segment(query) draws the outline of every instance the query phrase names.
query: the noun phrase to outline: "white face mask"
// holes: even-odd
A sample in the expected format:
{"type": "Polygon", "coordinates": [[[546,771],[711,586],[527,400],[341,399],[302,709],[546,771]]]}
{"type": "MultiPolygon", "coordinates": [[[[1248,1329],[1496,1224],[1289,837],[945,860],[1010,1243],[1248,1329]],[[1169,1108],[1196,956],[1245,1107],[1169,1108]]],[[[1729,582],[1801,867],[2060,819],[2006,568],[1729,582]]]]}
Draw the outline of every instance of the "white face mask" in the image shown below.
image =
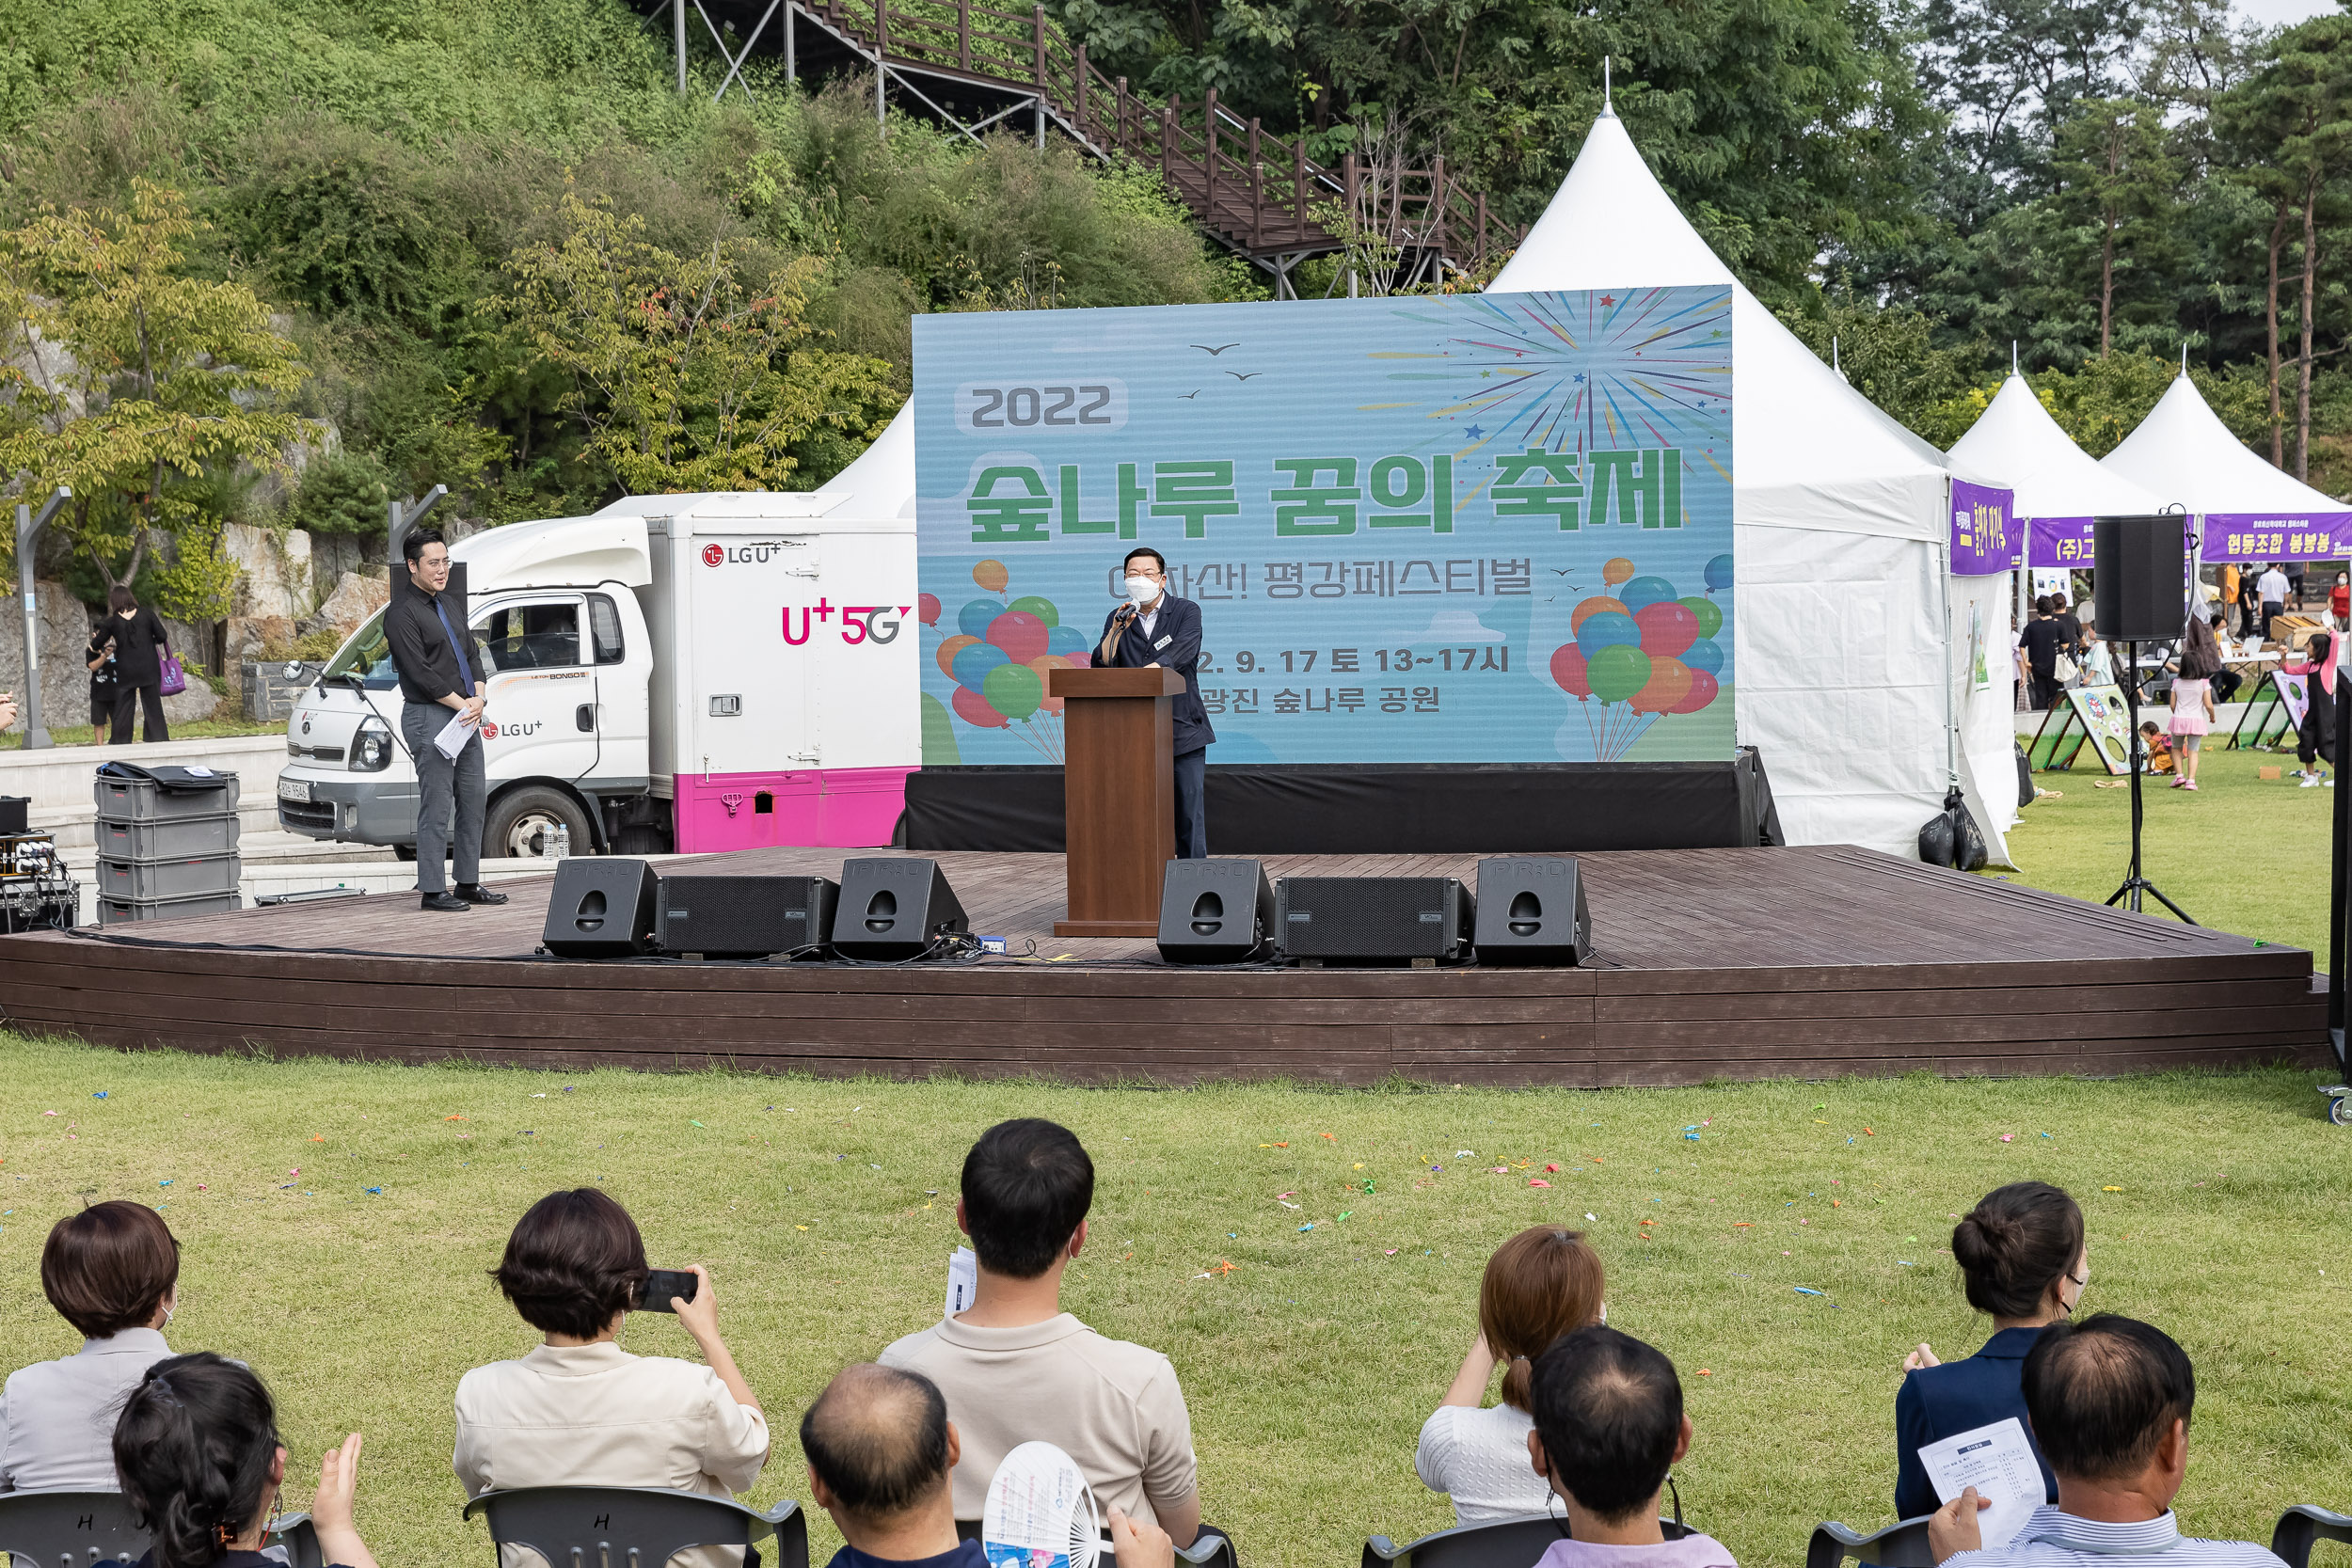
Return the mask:
{"type": "Polygon", "coordinates": [[[1147,605],[1160,594],[1160,584],[1150,577],[1131,576],[1125,578],[1125,588],[1129,598],[1138,607],[1147,605]]]}

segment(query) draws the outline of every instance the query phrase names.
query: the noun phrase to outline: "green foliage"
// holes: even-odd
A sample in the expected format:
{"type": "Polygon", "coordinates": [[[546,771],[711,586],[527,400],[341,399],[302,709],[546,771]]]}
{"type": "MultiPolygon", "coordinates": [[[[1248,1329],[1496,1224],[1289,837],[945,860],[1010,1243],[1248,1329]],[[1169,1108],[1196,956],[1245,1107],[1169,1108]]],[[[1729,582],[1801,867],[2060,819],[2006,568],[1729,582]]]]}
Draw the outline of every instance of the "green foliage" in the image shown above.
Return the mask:
{"type": "Polygon", "coordinates": [[[286,513],[288,523],[315,534],[335,534],[368,537],[383,534],[389,527],[387,506],[393,494],[388,472],[380,462],[363,452],[340,451],[314,457],[304,471],[286,513]]]}
{"type": "Polygon", "coordinates": [[[1802,341],[1826,362],[1834,357],[1851,385],[1889,415],[1939,445],[1947,446],[1967,428],[1964,424],[1942,440],[1947,422],[1938,412],[1961,395],[1983,356],[1981,345],[1947,348],[1934,346],[1936,322],[1914,309],[1878,307],[1832,294],[1816,315],[1784,309],[1780,317],[1802,341]]]}

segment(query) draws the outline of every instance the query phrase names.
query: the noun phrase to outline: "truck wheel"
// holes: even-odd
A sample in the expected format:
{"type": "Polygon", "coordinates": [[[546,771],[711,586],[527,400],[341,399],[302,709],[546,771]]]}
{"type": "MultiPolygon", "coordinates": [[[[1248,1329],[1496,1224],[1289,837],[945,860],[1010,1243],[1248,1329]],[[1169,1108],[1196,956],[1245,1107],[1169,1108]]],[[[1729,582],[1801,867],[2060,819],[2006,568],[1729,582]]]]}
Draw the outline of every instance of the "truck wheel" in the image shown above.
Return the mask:
{"type": "Polygon", "coordinates": [[[575,799],[561,791],[544,785],[520,788],[500,799],[491,808],[485,828],[483,852],[485,858],[554,858],[557,852],[559,826],[568,830],[569,852],[579,856],[596,852],[587,815],[575,799]]]}

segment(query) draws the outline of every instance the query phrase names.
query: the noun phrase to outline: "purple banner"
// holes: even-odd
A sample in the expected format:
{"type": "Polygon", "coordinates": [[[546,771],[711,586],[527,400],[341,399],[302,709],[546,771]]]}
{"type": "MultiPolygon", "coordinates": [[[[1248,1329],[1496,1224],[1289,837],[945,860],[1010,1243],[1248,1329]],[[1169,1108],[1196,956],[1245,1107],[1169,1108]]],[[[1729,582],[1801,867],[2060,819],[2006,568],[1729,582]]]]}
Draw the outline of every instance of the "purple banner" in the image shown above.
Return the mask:
{"type": "Polygon", "coordinates": [[[2035,517],[2027,525],[2029,534],[2028,562],[2032,567],[2050,569],[2083,567],[2092,564],[2092,517],[2035,517]]]}
{"type": "Polygon", "coordinates": [[[1952,522],[1950,540],[1950,569],[1954,575],[1982,576],[2005,572],[2022,563],[2024,542],[2013,521],[2013,492],[1954,479],[1950,485],[1952,522]]]}
{"type": "Polygon", "coordinates": [[[2352,512],[2324,512],[2296,517],[2265,514],[2206,514],[2201,559],[2209,562],[2234,561],[2320,561],[2352,559],[2352,512]]]}

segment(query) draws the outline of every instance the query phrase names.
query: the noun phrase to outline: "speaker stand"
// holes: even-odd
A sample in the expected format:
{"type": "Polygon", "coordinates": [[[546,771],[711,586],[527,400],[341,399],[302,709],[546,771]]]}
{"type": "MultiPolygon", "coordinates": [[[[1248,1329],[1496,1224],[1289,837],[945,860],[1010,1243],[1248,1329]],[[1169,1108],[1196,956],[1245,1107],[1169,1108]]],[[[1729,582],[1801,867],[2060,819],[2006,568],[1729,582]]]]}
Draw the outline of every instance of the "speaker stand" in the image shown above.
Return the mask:
{"type": "Polygon", "coordinates": [[[2195,926],[2199,924],[2142,874],[2143,805],[2140,780],[2143,745],[2139,730],[2137,642],[2126,641],[2126,665],[2122,685],[2127,709],[2127,751],[2130,771],[2131,828],[2131,855],[2128,878],[2106,902],[2110,908],[2128,897],[2127,907],[2135,912],[2142,911],[2141,893],[2152,895],[2185,924],[2195,926]]]}

